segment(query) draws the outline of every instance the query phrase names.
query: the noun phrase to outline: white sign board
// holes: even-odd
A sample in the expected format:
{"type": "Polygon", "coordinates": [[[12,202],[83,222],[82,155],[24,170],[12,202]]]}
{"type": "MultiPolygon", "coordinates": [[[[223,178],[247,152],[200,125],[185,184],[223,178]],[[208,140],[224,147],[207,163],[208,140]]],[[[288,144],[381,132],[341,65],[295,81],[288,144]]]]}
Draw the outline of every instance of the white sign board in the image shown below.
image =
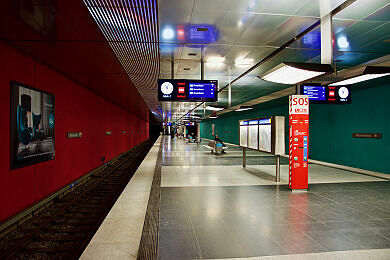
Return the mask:
{"type": "Polygon", "coordinates": [[[248,147],[248,126],[246,125],[241,125],[240,128],[240,146],[243,147],[248,147]]]}
{"type": "Polygon", "coordinates": [[[248,143],[248,147],[252,149],[258,149],[258,125],[249,125],[249,130],[248,143]]]}
{"type": "Polygon", "coordinates": [[[309,97],[306,95],[290,95],[289,100],[289,114],[309,114],[309,97]]]}
{"type": "Polygon", "coordinates": [[[270,117],[257,119],[240,120],[239,123],[240,138],[239,142],[241,147],[257,150],[264,152],[268,152],[277,155],[281,155],[285,154],[285,116],[274,116],[270,117]]]}
{"type": "Polygon", "coordinates": [[[267,124],[263,125],[259,125],[259,150],[269,152],[271,152],[272,147],[271,132],[271,124],[267,124]]]}

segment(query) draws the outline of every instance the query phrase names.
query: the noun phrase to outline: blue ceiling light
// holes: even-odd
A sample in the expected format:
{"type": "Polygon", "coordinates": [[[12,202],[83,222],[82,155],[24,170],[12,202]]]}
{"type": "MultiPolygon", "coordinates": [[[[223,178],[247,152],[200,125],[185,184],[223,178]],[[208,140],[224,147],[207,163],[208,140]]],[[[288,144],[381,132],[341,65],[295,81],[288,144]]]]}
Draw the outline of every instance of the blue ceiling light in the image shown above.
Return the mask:
{"type": "Polygon", "coordinates": [[[338,48],[343,49],[348,49],[349,47],[349,42],[346,36],[343,35],[343,36],[338,37],[337,40],[337,44],[338,48]]]}
{"type": "Polygon", "coordinates": [[[173,40],[175,37],[175,31],[172,27],[166,26],[162,31],[162,36],[163,40],[173,40]]]}

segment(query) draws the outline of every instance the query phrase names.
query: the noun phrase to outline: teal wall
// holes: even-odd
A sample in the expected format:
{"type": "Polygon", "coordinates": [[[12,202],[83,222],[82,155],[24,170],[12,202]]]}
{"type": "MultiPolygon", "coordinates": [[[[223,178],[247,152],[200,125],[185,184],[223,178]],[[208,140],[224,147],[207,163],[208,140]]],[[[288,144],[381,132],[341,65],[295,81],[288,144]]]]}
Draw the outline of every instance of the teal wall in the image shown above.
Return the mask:
{"type": "MultiPolygon", "coordinates": [[[[359,84],[352,87],[352,105],[310,105],[310,144],[309,151],[311,159],[386,173],[390,173],[390,77],[359,84]],[[383,139],[352,138],[352,133],[371,133],[382,133],[383,139]]],[[[238,120],[243,119],[257,118],[275,115],[286,115],[286,151],[288,151],[288,97],[280,99],[256,106],[253,110],[241,112],[231,112],[217,119],[202,121],[201,126],[201,137],[211,139],[211,124],[215,124],[216,133],[224,142],[238,144],[239,137],[238,120]]]]}

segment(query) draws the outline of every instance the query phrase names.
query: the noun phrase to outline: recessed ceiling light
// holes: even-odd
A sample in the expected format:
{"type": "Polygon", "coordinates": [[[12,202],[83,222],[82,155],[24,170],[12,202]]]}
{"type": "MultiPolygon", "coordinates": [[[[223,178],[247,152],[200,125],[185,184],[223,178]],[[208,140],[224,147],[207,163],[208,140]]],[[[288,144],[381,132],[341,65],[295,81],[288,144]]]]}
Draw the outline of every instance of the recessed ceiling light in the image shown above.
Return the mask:
{"type": "Polygon", "coordinates": [[[173,39],[175,35],[175,30],[174,32],[173,28],[169,27],[165,27],[162,32],[162,38],[165,40],[171,40],[173,39]]]}
{"type": "Polygon", "coordinates": [[[252,65],[254,63],[254,59],[248,58],[237,58],[235,61],[235,65],[239,66],[252,65]]]}
{"type": "Polygon", "coordinates": [[[338,36],[337,42],[337,46],[342,49],[346,49],[349,48],[349,42],[346,36],[340,36],[339,38],[338,36]]]}
{"type": "Polygon", "coordinates": [[[322,75],[327,74],[335,72],[334,71],[331,65],[327,64],[300,63],[294,62],[283,62],[274,68],[263,75],[261,79],[277,83],[288,84],[296,84],[316,77],[322,75]]]}
{"type": "Polygon", "coordinates": [[[224,59],[226,58],[217,56],[213,56],[208,58],[207,57],[207,62],[210,63],[222,63],[226,60],[224,59]]]}
{"type": "Polygon", "coordinates": [[[367,66],[363,71],[362,73],[353,77],[333,83],[329,84],[329,86],[330,86],[351,85],[356,83],[373,79],[385,76],[390,75],[390,67],[369,66],[367,66]]]}

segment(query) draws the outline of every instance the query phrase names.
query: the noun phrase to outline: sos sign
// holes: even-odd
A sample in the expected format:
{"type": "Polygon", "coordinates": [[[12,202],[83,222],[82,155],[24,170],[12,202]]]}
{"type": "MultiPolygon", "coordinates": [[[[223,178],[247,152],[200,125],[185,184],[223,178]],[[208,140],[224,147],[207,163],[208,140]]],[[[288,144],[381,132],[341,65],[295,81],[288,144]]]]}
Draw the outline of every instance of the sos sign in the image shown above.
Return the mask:
{"type": "Polygon", "coordinates": [[[306,95],[291,95],[289,101],[289,114],[309,114],[309,97],[306,95]]]}

